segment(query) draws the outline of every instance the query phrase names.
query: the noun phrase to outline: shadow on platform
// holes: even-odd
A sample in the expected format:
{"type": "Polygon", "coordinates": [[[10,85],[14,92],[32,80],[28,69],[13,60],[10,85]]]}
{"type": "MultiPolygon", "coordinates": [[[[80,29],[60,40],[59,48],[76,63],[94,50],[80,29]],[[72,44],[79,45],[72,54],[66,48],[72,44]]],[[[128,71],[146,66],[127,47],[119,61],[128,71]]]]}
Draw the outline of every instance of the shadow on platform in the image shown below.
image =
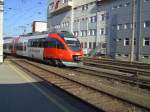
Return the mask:
{"type": "Polygon", "coordinates": [[[34,83],[29,83],[11,84],[0,84],[0,112],[63,112],[66,110],[68,110],[68,112],[98,112],[100,111],[96,109],[91,107],[83,102],[80,102],[78,99],[71,97],[67,93],[63,92],[59,89],[52,85],[48,85],[43,82],[32,82],[34,83]],[[45,95],[45,93],[47,94],[49,98],[45,95]],[[38,89],[41,88],[40,90],[38,89]]]}

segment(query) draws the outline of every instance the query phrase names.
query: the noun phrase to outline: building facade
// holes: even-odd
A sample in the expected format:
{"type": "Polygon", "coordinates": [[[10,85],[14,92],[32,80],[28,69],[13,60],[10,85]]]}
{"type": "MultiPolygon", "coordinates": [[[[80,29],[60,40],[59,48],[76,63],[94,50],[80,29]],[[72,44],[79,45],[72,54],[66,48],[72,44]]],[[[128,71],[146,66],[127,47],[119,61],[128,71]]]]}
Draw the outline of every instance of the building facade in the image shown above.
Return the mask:
{"type": "MultiPolygon", "coordinates": [[[[84,49],[84,52],[87,53],[94,49],[100,54],[105,54],[113,58],[121,60],[130,60],[130,55],[132,31],[132,4],[132,0],[49,0],[48,13],[48,31],[60,31],[64,30],[72,32],[80,41],[84,49]]],[[[136,13],[135,22],[135,31],[134,54],[134,58],[139,61],[146,62],[150,62],[150,15],[149,11],[150,9],[150,0],[136,0],[136,8],[135,15],[136,13]]]]}
{"type": "Polygon", "coordinates": [[[0,63],[4,62],[3,61],[3,0],[0,0],[0,63]]]}

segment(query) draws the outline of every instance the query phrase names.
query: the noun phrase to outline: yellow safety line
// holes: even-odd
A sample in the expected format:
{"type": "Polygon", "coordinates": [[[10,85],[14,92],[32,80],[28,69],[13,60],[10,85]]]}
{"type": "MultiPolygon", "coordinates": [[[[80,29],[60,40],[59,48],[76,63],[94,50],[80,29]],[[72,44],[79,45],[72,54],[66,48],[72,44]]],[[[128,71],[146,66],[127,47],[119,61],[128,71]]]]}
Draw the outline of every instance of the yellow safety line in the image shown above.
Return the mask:
{"type": "MultiPolygon", "coordinates": [[[[69,112],[68,109],[63,106],[59,103],[53,98],[51,97],[44,91],[39,87],[36,85],[32,83],[29,83],[35,88],[42,94],[47,98],[49,98],[47,99],[51,101],[59,107],[65,112],[69,112]]],[[[20,69],[18,69],[12,65],[10,64],[7,65],[12,69],[21,77],[26,80],[26,81],[31,82],[31,78],[30,80],[27,76],[26,77],[24,73],[23,75],[23,73],[18,70],[20,69]]]]}

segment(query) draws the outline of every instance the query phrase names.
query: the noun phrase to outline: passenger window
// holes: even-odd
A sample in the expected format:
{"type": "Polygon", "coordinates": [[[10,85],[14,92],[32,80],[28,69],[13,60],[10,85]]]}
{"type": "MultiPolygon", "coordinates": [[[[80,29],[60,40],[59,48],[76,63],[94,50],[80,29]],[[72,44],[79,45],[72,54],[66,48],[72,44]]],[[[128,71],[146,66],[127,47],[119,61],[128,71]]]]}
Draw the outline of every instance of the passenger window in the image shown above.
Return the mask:
{"type": "Polygon", "coordinates": [[[59,41],[57,39],[56,47],[59,49],[64,49],[64,45],[59,41]]]}
{"type": "Polygon", "coordinates": [[[53,48],[64,49],[64,45],[58,40],[54,38],[49,38],[51,39],[47,39],[48,43],[48,47],[50,48],[53,48]]]}

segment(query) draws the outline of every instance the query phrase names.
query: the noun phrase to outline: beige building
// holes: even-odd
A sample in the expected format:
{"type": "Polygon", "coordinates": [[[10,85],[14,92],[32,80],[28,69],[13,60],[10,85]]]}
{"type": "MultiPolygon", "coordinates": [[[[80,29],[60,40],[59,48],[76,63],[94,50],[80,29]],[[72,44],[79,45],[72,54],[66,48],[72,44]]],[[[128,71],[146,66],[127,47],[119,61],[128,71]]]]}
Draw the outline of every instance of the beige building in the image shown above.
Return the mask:
{"type": "Polygon", "coordinates": [[[3,0],[0,0],[0,63],[4,62],[3,61],[3,0]]]}
{"type": "Polygon", "coordinates": [[[38,32],[47,31],[47,22],[41,21],[34,21],[32,25],[32,32],[38,32]]]}

